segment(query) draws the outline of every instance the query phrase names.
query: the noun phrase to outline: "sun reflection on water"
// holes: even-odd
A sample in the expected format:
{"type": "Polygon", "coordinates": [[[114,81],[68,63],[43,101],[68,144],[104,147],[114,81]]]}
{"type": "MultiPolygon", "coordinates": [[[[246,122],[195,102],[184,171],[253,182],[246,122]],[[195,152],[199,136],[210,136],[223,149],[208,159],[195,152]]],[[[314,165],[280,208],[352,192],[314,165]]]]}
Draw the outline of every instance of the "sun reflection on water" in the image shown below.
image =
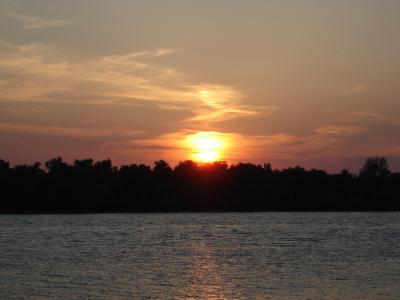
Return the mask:
{"type": "Polygon", "coordinates": [[[226,296],[234,294],[235,287],[228,284],[228,280],[223,276],[223,266],[219,265],[217,260],[216,253],[214,253],[212,248],[207,245],[204,241],[194,241],[192,245],[193,247],[193,256],[191,256],[191,263],[192,267],[190,273],[188,284],[184,291],[185,297],[187,299],[204,299],[219,300],[230,299],[226,296]]]}

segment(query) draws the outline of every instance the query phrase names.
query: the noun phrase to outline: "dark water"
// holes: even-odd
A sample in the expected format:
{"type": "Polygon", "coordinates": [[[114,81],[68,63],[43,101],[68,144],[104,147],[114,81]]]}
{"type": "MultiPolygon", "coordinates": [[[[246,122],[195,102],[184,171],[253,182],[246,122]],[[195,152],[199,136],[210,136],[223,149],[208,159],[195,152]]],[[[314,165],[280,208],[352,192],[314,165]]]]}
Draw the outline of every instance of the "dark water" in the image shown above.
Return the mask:
{"type": "Polygon", "coordinates": [[[226,213],[222,214],[142,214],[74,215],[0,216],[0,299],[166,299],[400,299],[400,213],[266,213],[236,214],[226,213]]]}

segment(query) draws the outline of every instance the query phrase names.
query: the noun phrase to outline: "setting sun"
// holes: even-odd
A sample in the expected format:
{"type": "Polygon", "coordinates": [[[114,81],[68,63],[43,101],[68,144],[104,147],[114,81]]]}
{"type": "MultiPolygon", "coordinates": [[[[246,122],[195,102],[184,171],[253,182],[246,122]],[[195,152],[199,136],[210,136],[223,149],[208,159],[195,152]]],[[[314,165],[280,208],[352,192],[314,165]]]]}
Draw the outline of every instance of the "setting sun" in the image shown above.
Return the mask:
{"type": "Polygon", "coordinates": [[[223,152],[226,147],[226,142],[224,138],[221,134],[214,132],[198,132],[200,133],[193,134],[189,136],[186,141],[188,146],[191,150],[192,154],[192,158],[196,161],[203,162],[211,162],[219,160],[222,158],[223,152]]]}

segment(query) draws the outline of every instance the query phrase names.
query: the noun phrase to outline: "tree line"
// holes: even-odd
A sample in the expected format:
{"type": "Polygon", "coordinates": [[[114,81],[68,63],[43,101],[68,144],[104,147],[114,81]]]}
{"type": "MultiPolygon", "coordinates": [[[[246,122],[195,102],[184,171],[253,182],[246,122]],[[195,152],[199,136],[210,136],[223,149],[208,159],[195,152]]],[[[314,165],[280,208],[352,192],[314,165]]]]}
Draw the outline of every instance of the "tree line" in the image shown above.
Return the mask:
{"type": "Polygon", "coordinates": [[[163,160],[156,161],[152,167],[142,164],[133,164],[115,167],[110,160],[95,161],[91,159],[75,160],[73,164],[68,164],[59,156],[46,162],[43,167],[40,163],[10,167],[9,163],[0,159],[0,184],[1,192],[0,213],[128,212],[222,211],[353,211],[400,210],[400,173],[390,173],[387,161],[384,157],[369,157],[357,175],[345,169],[338,173],[331,174],[323,170],[307,170],[298,166],[279,170],[273,169],[270,164],[241,163],[229,165],[225,162],[217,162],[206,164],[198,164],[192,161],[183,161],[173,168],[163,160]]]}

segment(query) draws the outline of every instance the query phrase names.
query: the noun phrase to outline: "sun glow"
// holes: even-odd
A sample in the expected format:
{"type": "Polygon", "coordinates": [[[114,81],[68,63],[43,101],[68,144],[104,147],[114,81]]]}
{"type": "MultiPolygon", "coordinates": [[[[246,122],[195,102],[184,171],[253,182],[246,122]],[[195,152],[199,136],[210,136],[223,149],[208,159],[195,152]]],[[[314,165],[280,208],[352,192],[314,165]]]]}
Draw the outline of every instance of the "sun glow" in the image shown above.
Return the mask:
{"type": "Polygon", "coordinates": [[[222,159],[223,153],[226,147],[227,142],[221,134],[214,132],[201,132],[188,136],[186,141],[187,145],[191,150],[191,155],[193,160],[206,163],[211,162],[217,161],[222,159]]]}

